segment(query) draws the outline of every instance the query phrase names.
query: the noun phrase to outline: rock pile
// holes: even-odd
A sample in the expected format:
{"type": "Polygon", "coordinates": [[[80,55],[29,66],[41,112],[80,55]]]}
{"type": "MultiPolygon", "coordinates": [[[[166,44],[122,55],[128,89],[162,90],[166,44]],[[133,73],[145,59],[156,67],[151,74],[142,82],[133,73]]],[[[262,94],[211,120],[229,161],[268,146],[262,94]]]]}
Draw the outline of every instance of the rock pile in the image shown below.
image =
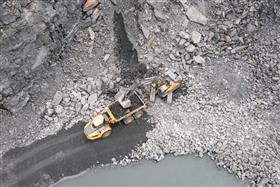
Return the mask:
{"type": "Polygon", "coordinates": [[[46,131],[53,132],[57,132],[60,128],[65,127],[67,128],[70,127],[79,121],[83,121],[87,119],[98,112],[100,112],[109,101],[108,97],[102,93],[101,87],[108,86],[108,82],[105,82],[104,80],[87,77],[88,78],[83,78],[74,82],[70,80],[67,85],[63,87],[61,91],[57,91],[53,97],[53,99],[47,102],[46,105],[44,118],[49,121],[51,125],[44,129],[42,134],[46,134],[46,131]]]}
{"type": "Polygon", "coordinates": [[[158,161],[164,158],[165,154],[183,155],[188,154],[197,154],[200,158],[207,154],[215,161],[218,167],[223,167],[242,180],[249,179],[251,186],[280,186],[280,170],[279,117],[271,117],[279,114],[280,91],[279,86],[279,56],[277,52],[279,48],[278,34],[279,26],[279,2],[266,0],[232,1],[222,0],[196,2],[181,0],[174,3],[164,1],[154,1],[150,0],[142,6],[146,11],[141,11],[138,16],[140,25],[144,35],[139,37],[139,43],[144,44],[153,34],[153,45],[149,48],[139,50],[139,55],[152,67],[163,67],[179,69],[186,74],[191,86],[186,95],[181,95],[171,107],[161,103],[156,104],[148,111],[153,116],[152,120],[156,123],[155,129],[147,133],[148,141],[132,152],[130,160],[124,159],[118,162],[123,165],[138,159],[153,159],[158,161]],[[158,18],[154,10],[159,10],[168,18],[163,21],[158,18]]]}
{"type": "Polygon", "coordinates": [[[205,16],[198,10],[194,7],[193,6],[191,7],[187,10],[186,14],[191,21],[204,25],[206,25],[208,21],[208,18],[205,16]]]}
{"type": "MultiPolygon", "coordinates": [[[[279,140],[280,132],[276,129],[267,123],[267,120],[263,114],[257,112],[257,116],[250,111],[246,104],[239,106],[232,102],[228,103],[224,101],[204,97],[197,91],[203,89],[198,86],[194,86],[189,93],[188,98],[180,97],[177,102],[173,103],[172,107],[168,107],[161,102],[155,104],[148,112],[155,117],[156,123],[155,129],[147,133],[148,141],[132,152],[131,159],[151,159],[159,161],[164,158],[165,154],[183,155],[196,154],[200,157],[207,155],[215,161],[218,167],[223,167],[230,173],[234,173],[241,180],[249,179],[253,187],[256,184],[263,183],[275,186],[280,184],[279,172],[280,164],[279,155],[280,151],[279,140]],[[197,100],[197,97],[204,99],[197,100]],[[177,111],[175,115],[173,111],[177,111]]],[[[122,160],[120,164],[129,163],[127,160],[122,160]]]]}

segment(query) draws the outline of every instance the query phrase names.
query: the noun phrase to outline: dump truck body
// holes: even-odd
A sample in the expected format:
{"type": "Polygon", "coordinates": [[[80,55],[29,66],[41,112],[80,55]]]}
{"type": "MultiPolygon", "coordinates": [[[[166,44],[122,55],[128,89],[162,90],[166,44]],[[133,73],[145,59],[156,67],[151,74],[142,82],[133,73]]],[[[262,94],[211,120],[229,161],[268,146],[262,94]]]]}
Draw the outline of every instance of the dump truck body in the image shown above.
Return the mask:
{"type": "Polygon", "coordinates": [[[112,113],[118,122],[122,120],[128,116],[129,115],[131,115],[131,112],[137,112],[137,111],[142,109],[145,105],[141,98],[135,93],[129,97],[129,99],[131,102],[131,107],[127,108],[123,108],[118,101],[116,101],[110,105],[109,104],[108,108],[112,113]]]}

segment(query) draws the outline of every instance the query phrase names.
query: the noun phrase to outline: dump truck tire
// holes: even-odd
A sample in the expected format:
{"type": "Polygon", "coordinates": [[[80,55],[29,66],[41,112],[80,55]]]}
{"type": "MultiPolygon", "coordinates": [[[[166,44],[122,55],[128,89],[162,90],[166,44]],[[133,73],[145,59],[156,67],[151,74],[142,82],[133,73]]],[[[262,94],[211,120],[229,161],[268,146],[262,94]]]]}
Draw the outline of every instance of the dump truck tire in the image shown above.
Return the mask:
{"type": "Polygon", "coordinates": [[[144,112],[141,110],[139,111],[134,114],[134,118],[137,119],[141,118],[143,116],[144,112]]]}
{"type": "Polygon", "coordinates": [[[111,136],[109,135],[113,132],[112,131],[111,129],[107,131],[102,134],[102,138],[107,138],[105,137],[111,136]]]}
{"type": "Polygon", "coordinates": [[[131,124],[131,123],[134,119],[133,116],[130,116],[126,118],[125,117],[124,122],[126,125],[131,124]]]}

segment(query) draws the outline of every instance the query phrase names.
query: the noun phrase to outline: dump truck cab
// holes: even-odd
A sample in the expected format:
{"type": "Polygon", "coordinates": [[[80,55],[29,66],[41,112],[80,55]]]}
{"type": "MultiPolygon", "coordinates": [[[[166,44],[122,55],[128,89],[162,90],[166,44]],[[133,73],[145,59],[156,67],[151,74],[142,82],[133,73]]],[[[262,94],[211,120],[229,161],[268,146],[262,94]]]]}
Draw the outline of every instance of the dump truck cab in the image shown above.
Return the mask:
{"type": "Polygon", "coordinates": [[[90,118],[88,122],[84,128],[84,132],[88,140],[93,140],[101,138],[104,138],[110,135],[112,131],[109,120],[106,113],[102,113],[90,118]]]}

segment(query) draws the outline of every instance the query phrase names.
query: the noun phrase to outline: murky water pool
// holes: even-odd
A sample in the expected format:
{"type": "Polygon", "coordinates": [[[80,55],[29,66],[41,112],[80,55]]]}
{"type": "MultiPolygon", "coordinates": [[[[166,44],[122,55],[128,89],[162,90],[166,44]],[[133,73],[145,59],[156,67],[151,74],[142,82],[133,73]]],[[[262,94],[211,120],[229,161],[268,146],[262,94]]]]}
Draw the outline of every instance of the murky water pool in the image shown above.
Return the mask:
{"type": "Polygon", "coordinates": [[[234,176],[229,174],[226,170],[217,168],[212,160],[206,157],[202,159],[189,156],[181,156],[177,157],[169,156],[165,158],[165,159],[158,163],[151,161],[142,161],[123,167],[117,167],[113,168],[109,167],[88,170],[79,176],[66,179],[64,179],[56,184],[55,187],[69,187],[92,186],[214,186],[228,186],[243,187],[247,185],[237,180],[234,176]]]}

